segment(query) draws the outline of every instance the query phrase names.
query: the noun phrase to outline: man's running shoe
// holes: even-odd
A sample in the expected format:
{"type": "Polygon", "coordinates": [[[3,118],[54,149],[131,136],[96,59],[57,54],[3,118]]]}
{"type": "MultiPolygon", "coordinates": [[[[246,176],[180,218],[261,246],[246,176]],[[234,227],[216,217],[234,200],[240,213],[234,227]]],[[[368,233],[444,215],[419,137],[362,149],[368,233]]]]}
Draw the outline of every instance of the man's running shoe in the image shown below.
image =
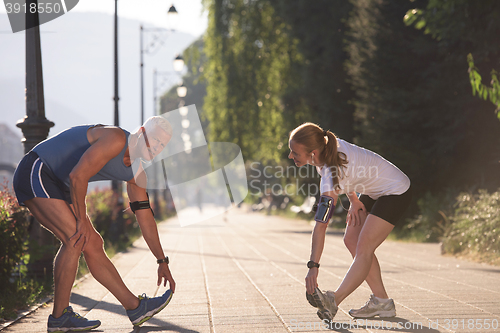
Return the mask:
{"type": "Polygon", "coordinates": [[[129,318],[134,326],[138,326],[142,324],[151,318],[160,311],[167,306],[171,299],[173,294],[169,288],[162,296],[152,298],[148,298],[144,293],[139,297],[140,303],[137,309],[131,310],[127,310],[127,314],[129,318]]]}
{"type": "Polygon", "coordinates": [[[323,320],[326,319],[332,321],[338,311],[338,307],[335,302],[335,296],[333,291],[328,291],[323,294],[319,288],[315,288],[314,294],[308,294],[306,291],[306,297],[309,303],[314,307],[318,308],[317,314],[319,318],[323,320]]]}
{"type": "Polygon", "coordinates": [[[396,316],[395,305],[393,299],[387,299],[386,301],[382,301],[376,297],[372,294],[369,301],[365,305],[359,309],[351,309],[349,312],[350,315],[355,318],[369,318],[373,317],[377,315],[382,318],[387,317],[392,317],[396,316]]]}
{"type": "Polygon", "coordinates": [[[64,309],[61,317],[55,318],[51,315],[49,315],[47,331],[51,333],[59,333],[79,331],[87,331],[99,327],[102,323],[98,320],[89,320],[85,318],[74,312],[71,306],[64,309]]]}

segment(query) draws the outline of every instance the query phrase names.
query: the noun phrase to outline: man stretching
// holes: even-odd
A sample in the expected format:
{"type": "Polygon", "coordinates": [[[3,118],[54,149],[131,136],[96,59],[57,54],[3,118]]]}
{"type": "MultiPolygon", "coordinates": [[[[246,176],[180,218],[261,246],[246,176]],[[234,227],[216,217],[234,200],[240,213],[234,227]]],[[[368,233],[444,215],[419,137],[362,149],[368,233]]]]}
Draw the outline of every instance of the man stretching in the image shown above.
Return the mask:
{"type": "Polygon", "coordinates": [[[164,308],[169,302],[175,289],[175,282],[169,270],[168,262],[161,245],[156,224],[150,207],[146,190],[146,178],[141,165],[141,160],[149,161],[161,152],[172,136],[172,128],[167,120],[159,116],[149,118],[135,133],[130,133],[120,127],[99,125],[88,125],[72,127],[38,144],[19,163],[14,176],[14,187],[19,204],[25,205],[39,222],[60,240],[61,246],[54,260],[54,304],[53,311],[48,320],[48,332],[61,332],[87,330],[98,327],[101,323],[97,320],[88,320],[75,313],[69,305],[71,291],[76,275],[79,258],[82,251],[88,267],[94,278],[111,292],[124,307],[133,325],[140,325],[164,308]],[[149,298],[144,294],[138,298],[127,288],[113,264],[105,253],[102,238],[94,227],[87,214],[86,199],[88,183],[100,180],[111,180],[126,181],[128,196],[145,240],[158,263],[158,285],[169,282],[169,289],[160,297],[149,298]]]}

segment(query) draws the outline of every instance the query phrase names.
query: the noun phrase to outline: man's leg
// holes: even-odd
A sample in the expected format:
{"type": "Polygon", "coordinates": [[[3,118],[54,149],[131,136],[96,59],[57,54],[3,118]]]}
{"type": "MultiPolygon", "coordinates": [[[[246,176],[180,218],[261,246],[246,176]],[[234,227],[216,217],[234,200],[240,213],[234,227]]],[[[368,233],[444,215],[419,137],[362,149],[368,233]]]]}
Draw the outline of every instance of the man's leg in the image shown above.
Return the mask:
{"type": "MultiPolygon", "coordinates": [[[[54,303],[53,316],[57,318],[62,315],[62,311],[68,306],[72,287],[75,279],[78,265],[78,261],[81,253],[81,245],[77,248],[73,247],[77,240],[70,241],[69,238],[76,233],[76,220],[70,205],[63,200],[42,198],[34,198],[25,202],[25,204],[38,221],[49,230],[61,241],[62,245],[58,253],[54,262],[54,303]]],[[[138,298],[132,294],[125,285],[115,268],[105,253],[102,245],[102,239],[94,228],[94,232],[88,241],[85,252],[85,258],[90,260],[89,268],[98,281],[109,290],[123,305],[127,309],[133,309],[137,307],[139,303],[138,298]]]]}
{"type": "Polygon", "coordinates": [[[102,237],[96,231],[92,235],[89,242],[85,248],[84,255],[87,265],[93,277],[114,295],[120,302],[126,310],[136,309],[139,305],[139,299],[127,288],[118,272],[104,250],[102,237]]]}
{"type": "Polygon", "coordinates": [[[25,204],[33,215],[41,224],[55,235],[61,242],[61,246],[56,256],[54,263],[54,306],[52,315],[56,318],[60,317],[64,309],[69,306],[70,293],[77,273],[78,262],[81,252],[81,247],[74,247],[76,240],[70,242],[69,238],[76,232],[76,220],[68,204],[64,200],[41,198],[33,198],[25,202],[25,204]]]}

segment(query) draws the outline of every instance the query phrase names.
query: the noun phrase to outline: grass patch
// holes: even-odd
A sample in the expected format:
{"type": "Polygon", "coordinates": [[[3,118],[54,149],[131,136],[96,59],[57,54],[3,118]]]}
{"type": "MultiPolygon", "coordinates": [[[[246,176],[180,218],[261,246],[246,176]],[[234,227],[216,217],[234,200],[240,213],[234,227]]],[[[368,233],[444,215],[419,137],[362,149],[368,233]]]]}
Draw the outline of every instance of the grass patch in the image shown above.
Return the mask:
{"type": "Polygon", "coordinates": [[[44,298],[52,294],[53,293],[52,286],[52,280],[50,279],[41,280],[33,279],[23,279],[10,284],[7,289],[5,287],[0,298],[0,322],[16,319],[18,311],[25,309],[39,302],[44,298]]]}

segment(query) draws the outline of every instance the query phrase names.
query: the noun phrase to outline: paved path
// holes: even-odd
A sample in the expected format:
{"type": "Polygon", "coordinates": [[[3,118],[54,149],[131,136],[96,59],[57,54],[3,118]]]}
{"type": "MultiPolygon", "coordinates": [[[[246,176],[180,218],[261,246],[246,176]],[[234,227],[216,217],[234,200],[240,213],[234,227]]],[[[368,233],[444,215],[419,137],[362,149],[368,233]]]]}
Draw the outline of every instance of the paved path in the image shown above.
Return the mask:
{"type": "MultiPolygon", "coordinates": [[[[163,245],[171,261],[171,269],[177,284],[177,290],[169,306],[140,328],[133,329],[123,309],[111,294],[90,277],[75,287],[71,301],[75,311],[91,319],[101,319],[102,325],[96,332],[184,332],[188,333],[291,332],[327,331],[305,299],[304,278],[307,272],[305,265],[309,257],[312,226],[305,222],[247,212],[242,209],[233,209],[224,217],[215,218],[207,222],[181,228],[174,219],[159,225],[163,245]]],[[[397,317],[387,320],[354,321],[346,314],[350,308],[363,306],[371,294],[365,283],[342,303],[333,330],[344,332],[500,332],[500,268],[468,262],[440,255],[437,244],[413,244],[387,241],[377,251],[388,293],[396,300],[397,317]]],[[[156,262],[141,238],[129,252],[114,257],[114,262],[129,288],[136,294],[146,293],[150,296],[164,293],[165,287],[156,288],[156,262]]],[[[334,231],[328,233],[321,263],[319,282],[321,289],[336,289],[352,261],[342,241],[342,234],[334,231]]],[[[46,319],[51,311],[50,303],[1,332],[46,332],[46,319]]]]}

